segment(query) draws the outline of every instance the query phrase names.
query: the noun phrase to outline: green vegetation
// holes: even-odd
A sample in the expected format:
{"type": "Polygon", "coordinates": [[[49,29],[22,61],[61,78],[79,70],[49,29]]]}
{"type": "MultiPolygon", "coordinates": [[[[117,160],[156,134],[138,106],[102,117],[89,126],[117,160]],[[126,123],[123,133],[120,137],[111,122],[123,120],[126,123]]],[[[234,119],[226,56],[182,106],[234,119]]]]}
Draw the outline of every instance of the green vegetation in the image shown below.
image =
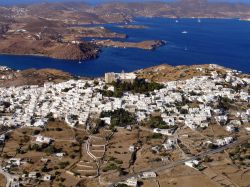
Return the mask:
{"type": "Polygon", "coordinates": [[[235,147],[234,149],[229,152],[229,156],[234,164],[237,164],[240,169],[240,167],[249,168],[250,166],[250,162],[249,164],[250,157],[250,153],[249,149],[250,147],[250,143],[245,143],[240,146],[235,147]]]}
{"type": "Polygon", "coordinates": [[[123,161],[118,159],[114,157],[110,157],[108,160],[108,164],[102,169],[104,173],[105,172],[112,170],[116,170],[120,172],[120,173],[124,173],[125,171],[124,172],[120,165],[124,164],[123,163],[123,161]]]}
{"type": "Polygon", "coordinates": [[[114,163],[109,163],[109,164],[105,166],[102,170],[104,172],[106,172],[112,170],[117,170],[121,167],[118,166],[114,163]]]}
{"type": "Polygon", "coordinates": [[[62,149],[61,148],[57,148],[53,145],[49,145],[48,147],[44,149],[44,151],[47,155],[51,155],[55,153],[62,152],[62,149]]]}
{"type": "Polygon", "coordinates": [[[148,137],[150,139],[160,139],[164,136],[162,134],[158,133],[154,133],[153,135],[148,137]]]}
{"type": "Polygon", "coordinates": [[[70,163],[68,161],[66,162],[60,162],[59,164],[59,168],[62,169],[66,168],[70,163]]]}
{"type": "Polygon", "coordinates": [[[126,184],[119,184],[115,187],[128,187],[128,185],[126,184]]]}
{"type": "Polygon", "coordinates": [[[158,90],[164,87],[163,85],[158,83],[152,82],[147,82],[143,79],[135,79],[134,82],[130,83],[131,82],[121,82],[119,81],[111,83],[111,85],[113,85],[115,89],[114,89],[115,91],[114,92],[105,90],[103,91],[99,91],[104,95],[110,97],[122,97],[124,92],[128,92],[129,91],[133,93],[142,93],[147,94],[152,91],[157,90],[158,90]]]}
{"type": "Polygon", "coordinates": [[[115,163],[121,165],[119,164],[123,164],[123,161],[118,159],[114,157],[110,157],[109,160],[110,161],[114,162],[115,163]]]}
{"type": "Polygon", "coordinates": [[[73,88],[65,88],[60,91],[64,92],[68,92],[73,88]]]}
{"type": "Polygon", "coordinates": [[[99,131],[99,129],[105,126],[105,122],[100,119],[96,119],[95,121],[95,125],[94,128],[91,129],[91,133],[93,134],[97,134],[99,131]]]}
{"type": "Polygon", "coordinates": [[[123,164],[123,161],[121,160],[116,159],[114,162],[118,164],[123,164]]]}
{"type": "Polygon", "coordinates": [[[208,156],[205,156],[203,160],[205,162],[212,162],[214,160],[208,156]]]}
{"type": "Polygon", "coordinates": [[[150,127],[150,128],[154,128],[165,129],[177,128],[177,125],[171,126],[167,125],[166,122],[164,122],[161,116],[151,116],[149,120],[148,119],[148,123],[150,127]]]}
{"type": "Polygon", "coordinates": [[[149,123],[150,127],[152,128],[156,128],[165,129],[169,128],[163,120],[161,116],[151,116],[148,123],[149,123]]]}
{"type": "Polygon", "coordinates": [[[203,171],[205,168],[205,166],[199,164],[199,165],[195,167],[200,171],[203,171]]]}
{"type": "Polygon", "coordinates": [[[220,109],[221,108],[225,110],[228,110],[232,108],[234,108],[236,107],[232,104],[235,103],[230,99],[226,97],[219,97],[218,101],[218,105],[220,109]]]}
{"type": "Polygon", "coordinates": [[[218,148],[218,146],[211,143],[212,144],[208,144],[208,149],[214,149],[218,148]]]}
{"type": "Polygon", "coordinates": [[[49,145],[45,143],[41,144],[42,145],[38,144],[28,145],[26,152],[27,151],[31,151],[44,152],[48,155],[54,154],[55,153],[63,151],[61,149],[57,149],[54,145],[49,145]]]}
{"type": "Polygon", "coordinates": [[[33,133],[33,135],[37,135],[40,134],[40,130],[34,130],[33,133]]]}
{"type": "Polygon", "coordinates": [[[119,110],[104,112],[104,111],[102,112],[100,117],[102,118],[105,117],[111,117],[111,124],[110,128],[113,129],[116,127],[127,127],[125,126],[130,125],[136,123],[136,120],[135,115],[129,112],[124,110],[125,109],[117,109],[119,110]]]}

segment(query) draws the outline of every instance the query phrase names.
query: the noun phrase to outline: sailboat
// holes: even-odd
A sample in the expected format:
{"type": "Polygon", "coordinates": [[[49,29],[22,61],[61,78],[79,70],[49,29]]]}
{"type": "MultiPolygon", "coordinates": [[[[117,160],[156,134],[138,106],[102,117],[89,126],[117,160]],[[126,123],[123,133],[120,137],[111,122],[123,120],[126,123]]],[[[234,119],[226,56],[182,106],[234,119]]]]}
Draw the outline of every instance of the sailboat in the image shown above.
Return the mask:
{"type": "Polygon", "coordinates": [[[198,23],[201,23],[201,19],[199,17],[198,19],[198,23]]]}

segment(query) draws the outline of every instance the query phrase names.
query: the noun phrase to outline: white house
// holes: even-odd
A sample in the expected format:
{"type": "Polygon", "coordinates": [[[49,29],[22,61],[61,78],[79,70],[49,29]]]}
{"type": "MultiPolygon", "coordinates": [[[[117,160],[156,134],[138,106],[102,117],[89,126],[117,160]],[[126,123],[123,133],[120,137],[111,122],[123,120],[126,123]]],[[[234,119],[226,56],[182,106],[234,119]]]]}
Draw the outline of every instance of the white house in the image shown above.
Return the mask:
{"type": "Polygon", "coordinates": [[[197,160],[191,160],[186,162],[185,161],[185,165],[190,167],[193,168],[194,168],[199,165],[199,161],[197,160]]]}
{"type": "Polygon", "coordinates": [[[47,174],[46,173],[43,177],[43,180],[46,181],[51,181],[51,177],[52,179],[51,175],[47,174]]]}
{"type": "Polygon", "coordinates": [[[228,144],[233,142],[233,138],[231,137],[226,137],[222,139],[217,139],[215,144],[220,147],[223,146],[228,145],[228,144]]]}
{"type": "Polygon", "coordinates": [[[111,117],[102,117],[104,118],[100,118],[100,120],[104,121],[106,124],[111,125],[111,117]]]}
{"type": "Polygon", "coordinates": [[[58,157],[62,158],[64,155],[65,157],[65,153],[61,152],[63,153],[57,153],[55,154],[57,158],[58,157]]]}
{"type": "Polygon", "coordinates": [[[36,179],[38,174],[37,172],[31,172],[28,174],[28,178],[31,178],[36,179]]]}
{"type": "Polygon", "coordinates": [[[129,148],[130,153],[131,152],[134,152],[136,149],[134,145],[131,145],[129,148]]]}
{"type": "Polygon", "coordinates": [[[152,178],[156,178],[157,174],[154,172],[144,172],[138,177],[145,179],[152,178]]]}
{"type": "Polygon", "coordinates": [[[12,158],[10,159],[9,159],[8,163],[13,165],[20,166],[21,164],[21,158],[12,158]]]}
{"type": "Polygon", "coordinates": [[[232,125],[228,125],[225,127],[227,129],[225,130],[232,133],[233,132],[235,132],[236,128],[232,125]]]}
{"type": "Polygon", "coordinates": [[[163,144],[164,148],[168,151],[174,149],[177,143],[177,139],[173,138],[169,138],[166,143],[163,144]]]}
{"type": "Polygon", "coordinates": [[[173,133],[172,129],[162,129],[157,128],[153,129],[154,134],[155,133],[158,133],[164,135],[172,135],[173,133]]]}
{"type": "Polygon", "coordinates": [[[137,187],[138,183],[138,181],[136,177],[132,177],[128,179],[127,179],[125,184],[129,185],[127,186],[137,187]]]}
{"type": "Polygon", "coordinates": [[[52,139],[50,138],[39,135],[36,137],[36,142],[43,143],[45,143],[50,144],[52,141],[52,139]]]}

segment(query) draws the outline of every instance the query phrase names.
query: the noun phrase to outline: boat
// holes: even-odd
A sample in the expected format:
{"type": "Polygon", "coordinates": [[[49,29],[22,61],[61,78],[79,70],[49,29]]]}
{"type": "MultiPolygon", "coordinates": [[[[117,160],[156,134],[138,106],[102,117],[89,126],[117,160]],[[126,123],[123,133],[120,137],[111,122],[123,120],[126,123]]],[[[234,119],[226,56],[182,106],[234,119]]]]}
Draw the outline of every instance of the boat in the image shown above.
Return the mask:
{"type": "Polygon", "coordinates": [[[80,61],[77,63],[81,64],[83,62],[80,61]]]}
{"type": "Polygon", "coordinates": [[[176,20],[174,21],[177,23],[180,21],[176,20]]]}
{"type": "Polygon", "coordinates": [[[185,31],[182,31],[182,34],[187,34],[189,32],[185,31]]]}
{"type": "Polygon", "coordinates": [[[198,18],[198,23],[201,23],[201,19],[198,18]]]}

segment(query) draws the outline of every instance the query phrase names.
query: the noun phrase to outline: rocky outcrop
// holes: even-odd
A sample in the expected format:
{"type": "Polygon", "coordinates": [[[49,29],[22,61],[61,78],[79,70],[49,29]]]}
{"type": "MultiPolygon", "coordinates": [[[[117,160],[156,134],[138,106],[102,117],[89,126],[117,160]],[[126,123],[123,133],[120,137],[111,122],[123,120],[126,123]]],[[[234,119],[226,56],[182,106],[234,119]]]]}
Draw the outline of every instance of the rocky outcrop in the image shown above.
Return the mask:
{"type": "Polygon", "coordinates": [[[97,58],[99,53],[99,49],[93,44],[85,42],[86,43],[74,44],[68,44],[66,45],[64,44],[53,47],[48,51],[49,55],[48,56],[53,58],[69,60],[85,60],[97,58]]]}
{"type": "Polygon", "coordinates": [[[9,28],[8,24],[1,24],[0,22],[0,39],[4,37],[2,36],[7,32],[9,28]]]}

